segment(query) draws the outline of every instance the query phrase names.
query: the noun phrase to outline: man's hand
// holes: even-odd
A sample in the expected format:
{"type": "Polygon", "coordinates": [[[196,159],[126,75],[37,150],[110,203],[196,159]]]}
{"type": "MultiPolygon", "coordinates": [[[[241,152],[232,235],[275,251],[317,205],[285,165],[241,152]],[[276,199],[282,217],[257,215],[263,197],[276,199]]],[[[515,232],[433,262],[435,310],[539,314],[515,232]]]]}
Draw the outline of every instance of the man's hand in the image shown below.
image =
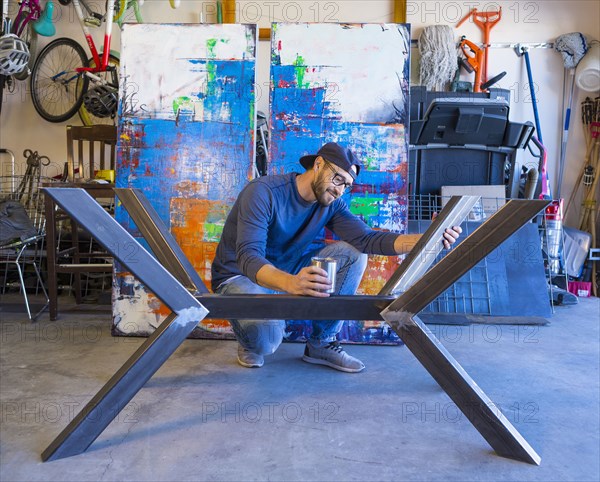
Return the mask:
{"type": "Polygon", "coordinates": [[[450,249],[452,244],[454,244],[458,238],[462,230],[460,226],[455,226],[452,228],[447,228],[444,232],[442,241],[445,249],[450,249]]]}
{"type": "Polygon", "coordinates": [[[272,265],[266,264],[257,271],[256,279],[259,285],[278,291],[288,293],[294,295],[299,295],[321,297],[329,297],[329,294],[324,292],[331,289],[331,283],[327,277],[327,272],[321,268],[314,266],[309,266],[301,269],[299,273],[295,275],[290,274],[278,269],[272,265]]]}
{"type": "Polygon", "coordinates": [[[309,267],[302,268],[299,273],[291,277],[289,282],[290,284],[287,290],[288,293],[296,295],[300,295],[320,297],[329,297],[330,294],[323,292],[331,289],[331,283],[327,276],[327,272],[321,268],[314,266],[307,266],[309,267]]]}
{"type": "MultiPolygon", "coordinates": [[[[459,226],[454,226],[454,227],[446,229],[443,235],[442,243],[443,243],[445,249],[450,249],[452,244],[454,244],[462,232],[462,228],[459,226]]],[[[435,220],[438,214],[437,212],[434,212],[432,216],[432,221],[435,220]]]]}

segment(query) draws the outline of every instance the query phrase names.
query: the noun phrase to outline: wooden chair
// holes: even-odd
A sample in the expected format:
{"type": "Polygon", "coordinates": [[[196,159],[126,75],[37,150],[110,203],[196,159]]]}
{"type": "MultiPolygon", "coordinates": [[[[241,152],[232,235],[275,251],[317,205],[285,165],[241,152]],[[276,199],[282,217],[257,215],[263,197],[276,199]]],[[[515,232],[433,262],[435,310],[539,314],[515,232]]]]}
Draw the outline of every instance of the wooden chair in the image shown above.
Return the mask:
{"type": "MultiPolygon", "coordinates": [[[[82,235],[77,224],[56,206],[49,197],[46,197],[46,208],[48,243],[48,285],[50,320],[56,319],[58,310],[58,274],[63,273],[72,274],[72,284],[77,305],[82,303],[82,274],[86,274],[89,281],[95,274],[102,276],[112,272],[112,256],[98,246],[94,240],[82,235]],[[70,225],[71,240],[61,240],[62,230],[56,225],[63,219],[67,219],[70,225]]],[[[100,184],[91,182],[97,170],[115,169],[117,132],[117,127],[109,125],[96,125],[92,126],[67,126],[67,146],[66,183],[61,187],[80,187],[93,197],[104,201],[100,202],[108,211],[114,206],[114,184],[100,184]]]]}
{"type": "Polygon", "coordinates": [[[117,127],[110,125],[96,125],[92,126],[67,126],[67,182],[87,181],[93,178],[96,170],[115,170],[117,127]]]}

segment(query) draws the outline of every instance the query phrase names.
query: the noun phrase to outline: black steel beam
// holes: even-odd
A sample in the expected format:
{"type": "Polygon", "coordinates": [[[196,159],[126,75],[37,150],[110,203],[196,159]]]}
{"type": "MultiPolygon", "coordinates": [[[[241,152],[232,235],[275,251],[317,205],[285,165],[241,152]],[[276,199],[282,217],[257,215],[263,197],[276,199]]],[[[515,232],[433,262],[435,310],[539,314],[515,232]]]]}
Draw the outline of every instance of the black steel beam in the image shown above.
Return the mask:
{"type": "Polygon", "coordinates": [[[84,452],[180,345],[208,312],[189,291],[183,286],[147,251],[83,190],[66,188],[46,188],[45,192],[96,239],[101,245],[126,267],[171,309],[172,313],[86,405],[46,449],[42,454],[42,460],[53,460],[78,454],[84,452]]]}
{"type": "Polygon", "coordinates": [[[187,288],[198,293],[209,293],[202,280],[185,255],[169,230],[148,200],[139,189],[123,188],[116,188],[115,193],[134,222],[143,237],[160,263],[182,284],[187,288]]]}
{"type": "Polygon", "coordinates": [[[333,319],[352,320],[382,320],[381,311],[396,299],[392,296],[333,296],[326,298],[322,298],[288,295],[218,295],[211,294],[196,296],[203,306],[209,310],[206,319],[262,319],[313,320],[329,320],[333,319]]]}
{"type": "Polygon", "coordinates": [[[421,237],[418,243],[407,255],[398,268],[380,291],[378,295],[388,295],[406,291],[411,285],[425,274],[443,248],[442,237],[446,228],[460,225],[481,197],[475,196],[453,196],[421,237]]]}

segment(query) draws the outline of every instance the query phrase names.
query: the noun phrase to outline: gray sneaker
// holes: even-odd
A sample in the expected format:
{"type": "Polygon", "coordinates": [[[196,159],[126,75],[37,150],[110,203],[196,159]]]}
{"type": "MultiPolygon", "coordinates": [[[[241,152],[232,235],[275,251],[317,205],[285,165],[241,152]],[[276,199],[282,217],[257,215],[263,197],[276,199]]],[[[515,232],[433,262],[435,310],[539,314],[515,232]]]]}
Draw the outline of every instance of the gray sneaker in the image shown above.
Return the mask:
{"type": "Polygon", "coordinates": [[[238,355],[237,359],[239,364],[244,367],[251,368],[258,368],[263,366],[264,362],[264,357],[261,355],[253,353],[246,349],[241,345],[238,344],[238,355]]]}
{"type": "Polygon", "coordinates": [[[332,342],[323,347],[315,347],[307,342],[302,359],[308,363],[325,365],[344,372],[354,373],[362,371],[366,366],[361,361],[347,354],[338,342],[332,342]]]}

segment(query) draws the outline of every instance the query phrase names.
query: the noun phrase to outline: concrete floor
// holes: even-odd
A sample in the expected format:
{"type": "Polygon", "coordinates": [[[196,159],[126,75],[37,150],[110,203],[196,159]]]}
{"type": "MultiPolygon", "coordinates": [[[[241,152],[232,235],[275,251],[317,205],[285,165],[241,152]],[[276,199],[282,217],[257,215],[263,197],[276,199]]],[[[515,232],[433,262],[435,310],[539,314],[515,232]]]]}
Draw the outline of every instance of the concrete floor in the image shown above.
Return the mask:
{"type": "Polygon", "coordinates": [[[346,374],[301,362],[302,345],[285,343],[260,369],[244,369],[235,363],[235,342],[187,340],[83,455],[42,464],[40,454],[81,408],[144,340],[110,337],[110,313],[67,311],[63,300],[58,322],[49,322],[46,314],[33,326],[11,308],[4,297],[1,315],[1,376],[0,481],[245,480],[600,480],[599,298],[581,299],[579,306],[559,307],[548,327],[475,325],[469,327],[429,326],[443,343],[543,459],[539,467],[496,456],[479,434],[405,347],[349,346],[348,351],[364,360],[368,368],[361,374],[346,374]]]}

